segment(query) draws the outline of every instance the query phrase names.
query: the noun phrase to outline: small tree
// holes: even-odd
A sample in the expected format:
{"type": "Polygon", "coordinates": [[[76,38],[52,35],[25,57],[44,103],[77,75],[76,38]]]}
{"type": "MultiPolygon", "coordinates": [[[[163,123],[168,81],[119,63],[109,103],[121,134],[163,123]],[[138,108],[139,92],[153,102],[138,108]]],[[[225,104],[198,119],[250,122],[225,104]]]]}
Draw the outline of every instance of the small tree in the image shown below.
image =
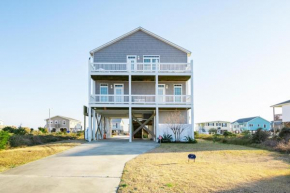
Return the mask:
{"type": "Polygon", "coordinates": [[[186,129],[185,126],[185,117],[180,113],[182,112],[175,110],[177,111],[172,112],[168,117],[167,115],[166,121],[169,128],[173,133],[175,138],[175,142],[180,141],[180,139],[182,132],[186,129]]]}
{"type": "Polygon", "coordinates": [[[270,135],[269,132],[265,131],[261,128],[258,128],[254,135],[253,135],[252,139],[254,143],[261,143],[265,141],[269,138],[270,135]]]}

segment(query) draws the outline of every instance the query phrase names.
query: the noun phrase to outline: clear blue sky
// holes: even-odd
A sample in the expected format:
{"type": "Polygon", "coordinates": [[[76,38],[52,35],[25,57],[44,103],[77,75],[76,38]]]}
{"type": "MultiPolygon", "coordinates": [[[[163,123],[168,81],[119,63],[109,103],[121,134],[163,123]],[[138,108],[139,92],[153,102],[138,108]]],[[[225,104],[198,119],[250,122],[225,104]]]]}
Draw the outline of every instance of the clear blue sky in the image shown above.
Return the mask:
{"type": "Polygon", "coordinates": [[[87,61],[90,50],[103,44],[139,26],[143,27],[191,51],[195,66],[195,118],[197,122],[211,120],[226,120],[233,121],[239,118],[259,115],[269,120],[272,116],[272,109],[268,106],[282,101],[290,99],[290,0],[221,1],[215,0],[207,1],[203,0],[197,1],[95,1],[53,0],[47,1],[26,1],[0,0],[0,118],[6,125],[20,125],[31,127],[45,126],[44,119],[48,117],[48,109],[52,107],[52,115],[64,115],[82,120],[82,106],[87,104],[87,61]]]}

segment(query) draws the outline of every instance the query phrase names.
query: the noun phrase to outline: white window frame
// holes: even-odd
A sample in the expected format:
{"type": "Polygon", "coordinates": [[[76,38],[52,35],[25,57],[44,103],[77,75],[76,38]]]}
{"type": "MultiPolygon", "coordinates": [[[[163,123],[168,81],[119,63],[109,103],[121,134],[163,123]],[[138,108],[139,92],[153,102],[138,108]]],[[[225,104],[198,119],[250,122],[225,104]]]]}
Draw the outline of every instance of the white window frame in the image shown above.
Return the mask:
{"type": "Polygon", "coordinates": [[[150,70],[146,70],[147,71],[154,71],[158,69],[158,64],[162,63],[161,62],[160,57],[160,55],[143,55],[143,70],[145,70],[145,63],[144,61],[145,57],[146,59],[150,59],[150,63],[146,63],[146,64],[150,64],[150,70]],[[159,62],[154,65],[156,65],[154,70],[153,67],[152,59],[159,59],[159,62]]]}
{"type": "Polygon", "coordinates": [[[66,125],[66,120],[62,120],[62,125],[66,125]]]}
{"type": "Polygon", "coordinates": [[[128,70],[133,71],[131,70],[136,71],[137,69],[137,55],[127,55],[126,59],[127,57],[127,61],[128,67],[127,66],[128,70]],[[129,63],[129,57],[135,57],[135,62],[133,70],[131,65],[133,64],[131,63],[129,63]]]}
{"type": "Polygon", "coordinates": [[[58,124],[58,120],[53,121],[56,123],[54,124],[58,124]]]}
{"type": "Polygon", "coordinates": [[[182,101],[182,95],[183,93],[182,92],[183,88],[182,84],[174,84],[173,88],[174,94],[174,102],[176,102],[181,103],[182,101]],[[175,92],[175,87],[180,87],[181,89],[181,94],[180,95],[176,95],[175,92]],[[180,96],[180,101],[177,101],[176,98],[177,100],[180,96]]]}
{"type": "Polygon", "coordinates": [[[100,92],[100,97],[99,101],[102,102],[108,102],[108,99],[109,87],[108,83],[100,83],[99,94],[100,92]],[[107,87],[107,93],[106,94],[102,94],[101,91],[102,87],[107,87]],[[103,95],[108,95],[106,96],[101,96],[103,95]]]}
{"type": "Polygon", "coordinates": [[[50,120],[50,124],[53,124],[53,120],[50,120]]]}
{"type": "Polygon", "coordinates": [[[124,102],[124,84],[120,83],[115,83],[114,86],[114,102],[124,102]],[[122,95],[118,97],[121,97],[121,99],[122,100],[118,101],[116,99],[118,95],[117,96],[115,90],[116,86],[117,85],[122,85],[122,95]]]}

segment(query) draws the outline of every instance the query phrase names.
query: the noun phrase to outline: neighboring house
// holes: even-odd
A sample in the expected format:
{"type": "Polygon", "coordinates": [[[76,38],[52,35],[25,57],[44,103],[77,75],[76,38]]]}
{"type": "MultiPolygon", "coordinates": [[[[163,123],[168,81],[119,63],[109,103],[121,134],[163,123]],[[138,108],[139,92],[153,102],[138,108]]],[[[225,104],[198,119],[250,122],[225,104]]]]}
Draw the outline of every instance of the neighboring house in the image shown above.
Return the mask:
{"type": "Polygon", "coordinates": [[[199,133],[201,133],[208,134],[210,129],[216,129],[218,134],[222,134],[226,131],[231,131],[231,122],[227,121],[211,121],[209,122],[205,122],[197,123],[196,126],[197,124],[197,129],[199,133]]]}
{"type": "Polygon", "coordinates": [[[112,134],[118,134],[116,135],[123,133],[123,128],[124,124],[123,119],[112,119],[111,121],[111,125],[112,129],[111,127],[112,131],[112,134]]]}
{"type": "Polygon", "coordinates": [[[57,116],[52,117],[47,119],[45,119],[46,123],[45,128],[47,128],[49,132],[75,132],[80,131],[82,130],[81,121],[71,118],[57,115],[57,116]]]}
{"type": "Polygon", "coordinates": [[[264,130],[269,130],[271,129],[271,125],[270,122],[265,119],[264,119],[259,116],[255,116],[257,117],[252,117],[239,119],[233,122],[232,123],[232,130],[236,132],[241,132],[246,130],[253,131],[258,130],[256,129],[261,128],[264,130]]]}
{"type": "Polygon", "coordinates": [[[88,120],[89,129],[94,132],[89,132],[89,140],[102,138],[104,133],[111,129],[109,124],[109,120],[115,117],[125,119],[129,119],[129,141],[131,142],[133,139],[147,137],[152,140],[157,141],[158,136],[164,134],[168,129],[166,120],[169,114],[175,111],[181,112],[184,119],[181,123],[188,129],[181,134],[193,137],[193,128],[194,124],[190,124],[189,117],[191,117],[191,123],[194,119],[193,114],[193,61],[189,62],[189,57],[191,52],[143,28],[140,27],[113,40],[91,51],[90,52],[91,58],[88,65],[88,86],[89,90],[88,95],[89,102],[88,107],[88,112],[93,118],[88,120]],[[104,124],[94,124],[95,122],[104,124]]]}
{"type": "Polygon", "coordinates": [[[275,125],[280,123],[282,125],[279,127],[290,127],[290,100],[286,101],[270,106],[273,107],[273,116],[275,124],[275,125]],[[282,115],[278,114],[275,114],[275,108],[282,108],[282,115]]]}

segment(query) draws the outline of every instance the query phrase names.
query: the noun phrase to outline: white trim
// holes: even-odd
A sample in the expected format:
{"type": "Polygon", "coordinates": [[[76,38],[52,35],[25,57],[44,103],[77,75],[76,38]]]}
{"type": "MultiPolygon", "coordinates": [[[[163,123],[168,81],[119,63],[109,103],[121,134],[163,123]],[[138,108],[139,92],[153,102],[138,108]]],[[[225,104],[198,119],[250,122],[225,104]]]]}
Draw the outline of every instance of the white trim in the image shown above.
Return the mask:
{"type": "Polygon", "coordinates": [[[94,52],[96,52],[108,46],[113,44],[118,41],[130,35],[139,31],[141,31],[148,34],[174,47],[184,52],[189,56],[191,55],[191,53],[190,51],[183,48],[163,38],[145,29],[141,27],[139,27],[135,29],[117,38],[110,41],[109,42],[90,51],[90,53],[93,57],[94,52]]]}
{"type": "Polygon", "coordinates": [[[131,62],[130,64],[128,60],[130,56],[131,57],[135,57],[134,70],[134,71],[137,70],[137,55],[127,55],[126,59],[127,57],[126,61],[128,66],[129,65],[128,67],[127,65],[127,70],[132,71],[131,64],[131,62]]]}

